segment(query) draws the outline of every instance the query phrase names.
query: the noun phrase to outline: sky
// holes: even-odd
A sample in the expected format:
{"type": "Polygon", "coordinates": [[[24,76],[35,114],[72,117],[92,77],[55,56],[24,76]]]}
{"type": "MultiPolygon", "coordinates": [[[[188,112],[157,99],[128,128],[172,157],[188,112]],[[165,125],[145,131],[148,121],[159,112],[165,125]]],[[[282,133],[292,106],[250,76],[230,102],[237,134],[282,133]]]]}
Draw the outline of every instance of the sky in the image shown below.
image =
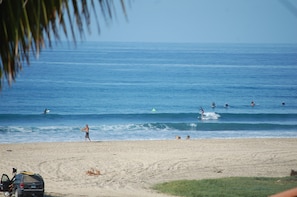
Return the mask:
{"type": "MultiPolygon", "coordinates": [[[[96,23],[93,16],[91,26],[91,34],[86,33],[85,41],[109,41],[132,42],[180,42],[203,43],[297,43],[297,0],[134,0],[126,1],[127,21],[121,9],[116,7],[117,17],[114,17],[111,23],[107,23],[100,21],[101,32],[98,34],[96,23]]],[[[119,5],[118,0],[113,1],[119,5]]]]}

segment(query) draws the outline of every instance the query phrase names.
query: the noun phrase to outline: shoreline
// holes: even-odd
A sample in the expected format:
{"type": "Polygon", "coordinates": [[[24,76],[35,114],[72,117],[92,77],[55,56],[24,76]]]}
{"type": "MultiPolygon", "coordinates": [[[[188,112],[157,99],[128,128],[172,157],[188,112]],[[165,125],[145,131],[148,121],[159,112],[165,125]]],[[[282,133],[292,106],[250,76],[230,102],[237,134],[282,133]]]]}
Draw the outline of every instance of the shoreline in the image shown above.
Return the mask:
{"type": "Polygon", "coordinates": [[[157,193],[150,189],[154,184],[174,180],[216,178],[238,176],[277,177],[289,176],[291,169],[297,169],[296,162],[297,138],[237,138],[235,139],[223,139],[157,140],[111,141],[77,142],[44,142],[30,143],[0,144],[0,152],[2,160],[0,167],[1,173],[11,174],[11,170],[14,166],[19,171],[25,170],[36,172],[42,175],[45,181],[45,190],[46,194],[66,196],[113,196],[117,197],[124,196],[158,196],[163,197],[167,195],[157,193]],[[100,175],[90,175],[86,173],[92,169],[100,171],[100,175]]]}
{"type": "MultiPolygon", "coordinates": [[[[124,142],[135,142],[150,141],[152,142],[157,141],[155,142],[162,141],[167,141],[178,140],[175,138],[180,137],[180,141],[187,140],[197,141],[210,140],[251,140],[256,139],[254,140],[267,139],[296,139],[297,141],[297,136],[295,137],[290,136],[290,137],[279,136],[277,137],[218,137],[198,138],[191,138],[187,139],[187,135],[182,136],[176,135],[177,136],[173,136],[170,140],[169,138],[163,139],[129,139],[109,140],[108,139],[102,140],[95,140],[91,138],[91,142],[94,143],[102,143],[107,142],[105,143],[110,143],[115,142],[113,143],[124,142]]],[[[5,145],[32,144],[46,144],[65,143],[78,143],[89,142],[84,139],[83,135],[80,140],[72,141],[36,141],[30,142],[32,141],[26,142],[0,142],[0,148],[2,146],[1,145],[5,145]]]]}

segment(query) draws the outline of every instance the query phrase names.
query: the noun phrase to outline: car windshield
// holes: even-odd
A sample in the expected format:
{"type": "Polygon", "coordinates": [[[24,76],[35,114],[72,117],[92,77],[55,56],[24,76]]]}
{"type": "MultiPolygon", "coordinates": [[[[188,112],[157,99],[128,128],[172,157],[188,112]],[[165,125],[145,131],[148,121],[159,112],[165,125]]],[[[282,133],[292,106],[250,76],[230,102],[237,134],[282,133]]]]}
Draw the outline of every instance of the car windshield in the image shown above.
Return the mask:
{"type": "Polygon", "coordinates": [[[34,183],[40,182],[40,178],[36,176],[26,175],[24,177],[24,182],[31,183],[36,182],[34,183]]]}

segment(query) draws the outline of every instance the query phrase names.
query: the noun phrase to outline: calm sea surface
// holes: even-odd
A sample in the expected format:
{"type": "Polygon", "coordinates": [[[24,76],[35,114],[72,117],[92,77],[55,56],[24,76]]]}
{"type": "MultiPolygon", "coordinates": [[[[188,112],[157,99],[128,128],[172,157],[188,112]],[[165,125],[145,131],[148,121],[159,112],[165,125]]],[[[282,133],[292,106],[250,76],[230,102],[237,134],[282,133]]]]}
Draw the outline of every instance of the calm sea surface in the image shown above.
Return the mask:
{"type": "Polygon", "coordinates": [[[192,44],[148,43],[114,43],[86,42],[75,46],[68,43],[63,43],[41,52],[39,59],[32,58],[30,66],[24,66],[23,70],[12,87],[5,87],[0,94],[0,143],[39,142],[74,141],[84,141],[84,133],[79,131],[86,124],[90,124],[90,139],[103,141],[112,140],[137,140],[174,139],[177,134],[183,138],[188,135],[195,139],[202,138],[226,138],[297,137],[297,45],[225,44],[192,44]],[[209,117],[201,121],[199,112],[201,106],[209,117]],[[45,108],[51,109],[48,114],[42,114],[45,108]],[[257,105],[251,106],[252,101],[257,105]],[[216,107],[211,106],[214,101],[216,107]]]}

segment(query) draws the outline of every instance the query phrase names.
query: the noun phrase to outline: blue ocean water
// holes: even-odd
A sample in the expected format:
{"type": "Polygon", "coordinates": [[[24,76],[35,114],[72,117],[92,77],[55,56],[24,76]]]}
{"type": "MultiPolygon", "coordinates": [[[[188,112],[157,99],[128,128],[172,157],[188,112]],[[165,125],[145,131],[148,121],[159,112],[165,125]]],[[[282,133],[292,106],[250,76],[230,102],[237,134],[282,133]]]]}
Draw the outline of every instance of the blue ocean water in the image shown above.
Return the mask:
{"type": "Polygon", "coordinates": [[[0,94],[0,143],[39,142],[74,141],[84,141],[84,135],[80,130],[85,124],[89,124],[91,139],[103,141],[112,140],[135,140],[174,139],[176,134],[184,138],[188,135],[195,139],[206,138],[226,138],[297,137],[297,45],[281,44],[205,44],[177,43],[120,43],[98,42],[86,42],[77,44],[61,43],[51,49],[46,49],[41,52],[39,59],[32,58],[30,66],[24,66],[23,70],[12,87],[5,87],[0,94]],[[206,113],[219,114],[219,119],[211,119],[201,120],[199,112],[201,106],[206,113]],[[51,109],[48,114],[42,114],[45,108],[51,109]],[[255,102],[255,107],[250,106],[251,101],[255,102]],[[217,107],[210,107],[214,101],[217,107]],[[224,107],[227,102],[230,107],[224,107]]]}

